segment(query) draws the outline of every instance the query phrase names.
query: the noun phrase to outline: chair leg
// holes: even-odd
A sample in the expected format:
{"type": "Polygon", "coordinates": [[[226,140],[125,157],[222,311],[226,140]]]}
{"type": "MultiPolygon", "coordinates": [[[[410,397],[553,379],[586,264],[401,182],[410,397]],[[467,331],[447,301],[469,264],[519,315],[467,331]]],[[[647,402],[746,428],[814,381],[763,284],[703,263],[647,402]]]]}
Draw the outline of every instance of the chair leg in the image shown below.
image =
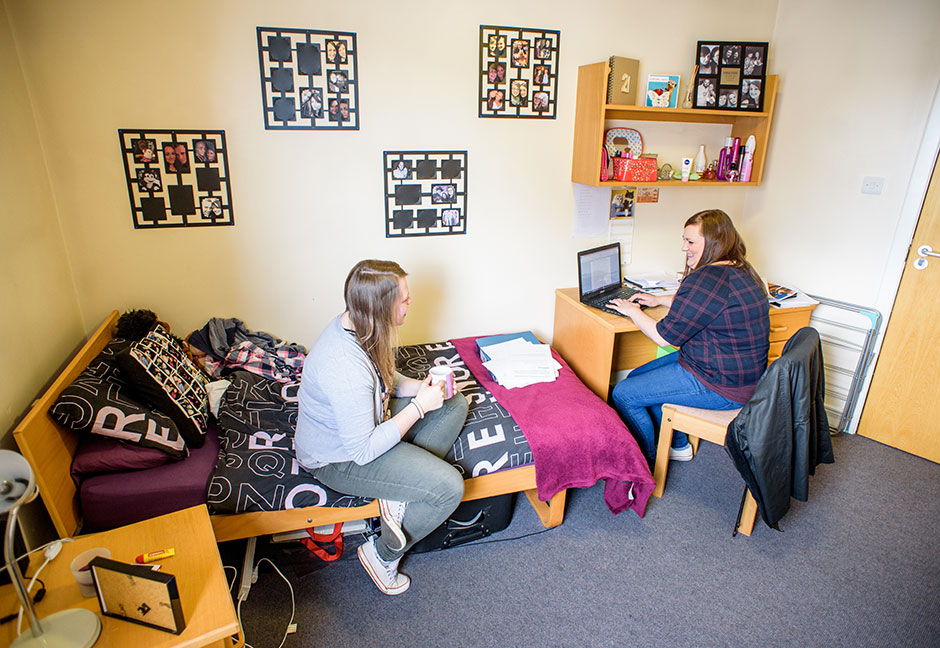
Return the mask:
{"type": "Polygon", "coordinates": [[[689,442],[692,446],[693,454],[697,454],[699,445],[701,440],[699,437],[694,436],[687,434],[689,442]]]}
{"type": "Polygon", "coordinates": [[[739,515],[733,535],[735,535],[739,532],[744,535],[749,536],[751,535],[756,522],[756,518],[758,511],[756,500],[753,496],[749,489],[745,485],[745,494],[744,499],[740,508],[739,515]]]}
{"type": "Polygon", "coordinates": [[[669,460],[669,450],[673,433],[673,418],[675,411],[673,408],[663,407],[663,415],[659,435],[656,458],[653,476],[656,484],[653,494],[661,499],[664,489],[669,460]]]}

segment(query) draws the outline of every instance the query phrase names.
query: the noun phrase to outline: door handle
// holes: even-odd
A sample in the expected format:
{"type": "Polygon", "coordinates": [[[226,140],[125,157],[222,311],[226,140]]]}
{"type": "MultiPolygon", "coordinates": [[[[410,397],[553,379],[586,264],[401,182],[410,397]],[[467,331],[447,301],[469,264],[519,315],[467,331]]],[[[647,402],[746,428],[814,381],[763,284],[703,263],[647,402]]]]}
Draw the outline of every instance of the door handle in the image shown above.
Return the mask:
{"type": "Polygon", "coordinates": [[[928,265],[928,257],[936,257],[940,258],[940,253],[934,252],[931,246],[926,244],[920,246],[917,250],[918,257],[913,263],[914,268],[918,270],[926,269],[928,265]]]}

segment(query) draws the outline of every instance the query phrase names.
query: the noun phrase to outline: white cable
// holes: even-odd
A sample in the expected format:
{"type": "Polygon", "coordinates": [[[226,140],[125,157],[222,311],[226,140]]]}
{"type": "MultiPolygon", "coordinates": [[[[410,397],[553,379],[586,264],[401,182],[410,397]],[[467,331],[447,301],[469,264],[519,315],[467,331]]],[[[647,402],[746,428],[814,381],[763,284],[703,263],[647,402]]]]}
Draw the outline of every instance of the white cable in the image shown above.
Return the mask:
{"type": "Polygon", "coordinates": [[[235,580],[237,580],[238,572],[236,567],[228,565],[223,565],[223,571],[228,569],[232,569],[234,571],[234,575],[229,583],[228,587],[231,594],[235,580]]]}
{"type": "MultiPolygon", "coordinates": [[[[285,630],[284,636],[278,648],[283,648],[289,634],[291,634],[290,629],[294,624],[295,606],[295,602],[293,589],[289,581],[275,564],[269,559],[265,557],[258,560],[255,564],[254,569],[257,570],[258,566],[263,562],[268,562],[287,584],[290,592],[292,609],[289,621],[285,630]]],[[[242,626],[241,613],[241,608],[242,600],[238,600],[237,614],[239,625],[242,630],[246,648],[253,648],[247,641],[247,637],[242,626]]]]}
{"type": "MultiPolygon", "coordinates": [[[[32,577],[26,589],[26,594],[28,598],[32,588],[37,580],[40,573],[51,560],[56,557],[61,549],[61,541],[55,540],[43,546],[49,548],[45,553],[45,560],[32,577]],[[57,548],[53,549],[52,546],[58,542],[57,548]]],[[[16,633],[18,637],[21,633],[21,626],[24,609],[22,605],[19,608],[17,620],[17,626],[16,633]]]]}
{"type": "MultiPolygon", "coordinates": [[[[59,550],[61,550],[61,543],[68,542],[73,542],[75,538],[62,538],[53,540],[35,549],[30,550],[23,554],[15,558],[15,562],[19,562],[21,559],[25,558],[38,551],[46,549],[55,544],[58,543],[60,544],[59,550]]],[[[0,566],[0,574],[4,571],[8,570],[8,566],[4,564],[5,565],[0,566]]],[[[58,550],[52,555],[53,559],[58,554],[58,550]]]]}

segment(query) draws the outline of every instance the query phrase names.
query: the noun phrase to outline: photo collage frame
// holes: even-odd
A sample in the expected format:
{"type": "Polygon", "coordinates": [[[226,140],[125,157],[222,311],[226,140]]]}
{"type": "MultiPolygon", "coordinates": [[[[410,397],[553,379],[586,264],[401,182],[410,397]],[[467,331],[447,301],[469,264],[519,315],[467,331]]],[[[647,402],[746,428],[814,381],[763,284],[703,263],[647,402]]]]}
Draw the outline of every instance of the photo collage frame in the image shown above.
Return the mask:
{"type": "Polygon", "coordinates": [[[358,100],[358,75],[356,33],[287,28],[257,27],[257,36],[265,129],[301,130],[306,129],[345,130],[359,130],[360,110],[358,100]]]}
{"type": "Polygon", "coordinates": [[[693,108],[738,111],[759,112],[763,110],[767,60],[769,42],[715,41],[698,41],[696,56],[697,71],[694,82],[693,108]]]}
{"type": "Polygon", "coordinates": [[[227,162],[228,150],[223,130],[118,129],[118,133],[122,154],[134,226],[139,229],[154,228],[212,226],[229,226],[234,224],[230,182],[227,162]]]}
{"type": "Polygon", "coordinates": [[[560,31],[528,28],[480,25],[480,63],[478,100],[480,117],[555,119],[557,110],[558,65],[560,42],[560,31]]]}
{"type": "Polygon", "coordinates": [[[383,160],[385,195],[386,237],[402,237],[467,234],[467,151],[383,151],[383,160]]]}

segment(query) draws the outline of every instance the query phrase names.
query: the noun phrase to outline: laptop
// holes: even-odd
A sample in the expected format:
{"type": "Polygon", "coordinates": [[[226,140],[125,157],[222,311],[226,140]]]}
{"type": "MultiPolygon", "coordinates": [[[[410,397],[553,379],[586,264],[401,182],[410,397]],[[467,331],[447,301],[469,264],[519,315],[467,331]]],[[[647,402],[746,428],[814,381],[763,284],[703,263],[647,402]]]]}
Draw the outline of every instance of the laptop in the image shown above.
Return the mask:
{"type": "Polygon", "coordinates": [[[621,316],[625,315],[605,306],[613,299],[621,298],[626,299],[640,291],[622,285],[622,268],[619,242],[578,252],[578,268],[580,300],[583,304],[621,316]]]}

